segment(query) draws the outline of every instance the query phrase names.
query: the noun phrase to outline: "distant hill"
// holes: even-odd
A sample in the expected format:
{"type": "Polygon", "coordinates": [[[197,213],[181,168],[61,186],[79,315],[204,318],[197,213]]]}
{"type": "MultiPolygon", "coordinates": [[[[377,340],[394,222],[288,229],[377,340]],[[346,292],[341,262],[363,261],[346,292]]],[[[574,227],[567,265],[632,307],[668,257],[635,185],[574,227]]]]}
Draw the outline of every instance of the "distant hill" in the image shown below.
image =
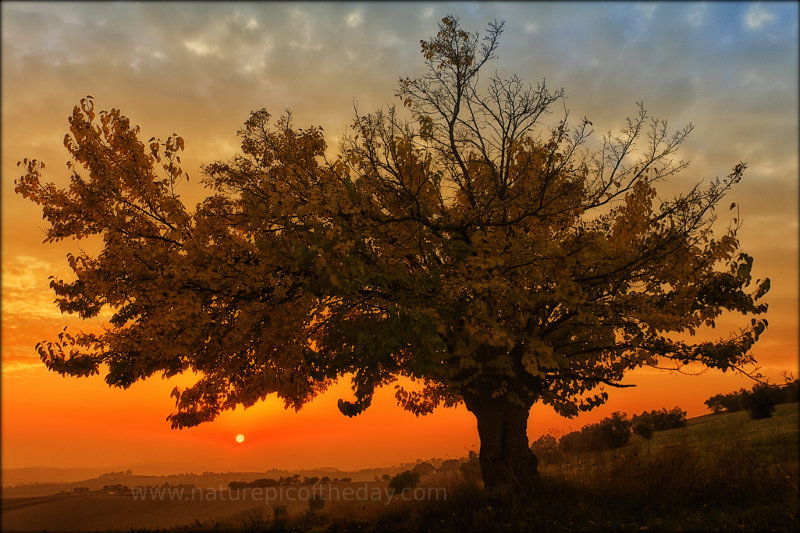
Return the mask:
{"type": "MultiPolygon", "coordinates": [[[[796,530],[798,429],[798,403],[778,405],[773,418],[752,421],[746,412],[701,416],[689,419],[686,427],[656,432],[649,441],[635,435],[625,448],[567,456],[563,463],[542,466],[541,493],[515,519],[527,530],[581,530],[796,530]]],[[[206,492],[215,497],[195,498],[193,489],[186,491],[186,498],[133,497],[133,493],[119,490],[114,485],[171,487],[183,491],[186,485],[212,489],[228,483],[299,474],[303,476],[352,477],[353,483],[338,482],[340,488],[386,491],[387,481],[374,481],[374,476],[413,468],[413,462],[380,469],[368,469],[352,472],[329,468],[296,471],[272,470],[264,472],[211,472],[159,476],[106,472],[86,480],[55,484],[23,485],[4,489],[0,510],[0,531],[123,531],[146,528],[170,531],[256,530],[274,525],[274,505],[285,505],[292,521],[285,525],[290,530],[304,531],[325,524],[337,524],[334,530],[403,531],[429,530],[432,523],[444,530],[512,530],[485,513],[486,506],[473,485],[457,486],[444,502],[369,501],[355,494],[357,501],[330,499],[314,523],[308,521],[309,502],[286,494],[268,502],[265,495],[234,497],[226,490],[206,492]]],[[[426,482],[431,486],[452,481],[433,473],[426,482]]]]}
{"type": "Polygon", "coordinates": [[[0,480],[3,487],[11,487],[21,484],[65,483],[83,480],[97,476],[110,470],[107,468],[62,468],[40,467],[28,467],[24,468],[17,468],[3,469],[0,480]]]}
{"type": "Polygon", "coordinates": [[[3,468],[0,472],[0,486],[5,487],[11,487],[22,484],[67,483],[88,479],[108,472],[132,470],[138,474],[155,476],[168,475],[193,471],[189,464],[138,463],[132,465],[115,465],[99,467],[45,467],[39,466],[15,468],[3,468]]]}
{"type": "Polygon", "coordinates": [[[414,463],[406,463],[386,468],[373,468],[350,471],[329,467],[294,471],[275,469],[259,472],[224,472],[182,473],[166,475],[143,475],[135,470],[113,470],[97,468],[75,468],[71,469],[36,467],[3,470],[2,498],[21,498],[49,496],[63,492],[70,492],[76,487],[87,487],[91,490],[100,490],[103,486],[119,484],[131,487],[142,485],[190,484],[200,488],[210,488],[217,489],[225,487],[232,481],[243,481],[250,482],[260,478],[275,478],[286,477],[297,474],[303,477],[351,478],[352,482],[370,481],[385,474],[393,475],[403,470],[413,468],[414,463]]]}

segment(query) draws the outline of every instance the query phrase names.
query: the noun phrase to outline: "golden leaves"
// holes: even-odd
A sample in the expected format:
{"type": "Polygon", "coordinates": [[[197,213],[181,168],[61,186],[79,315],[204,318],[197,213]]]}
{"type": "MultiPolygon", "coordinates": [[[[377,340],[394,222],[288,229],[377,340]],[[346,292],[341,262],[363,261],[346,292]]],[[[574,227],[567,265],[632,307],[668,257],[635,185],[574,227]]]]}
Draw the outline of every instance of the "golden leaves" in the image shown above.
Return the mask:
{"type": "Polygon", "coordinates": [[[624,153],[633,145],[645,115],[629,123],[630,138],[604,142],[598,153],[579,153],[582,132],[571,133],[565,119],[541,137],[532,125],[562,94],[524,88],[517,78],[491,80],[494,93],[480,94],[474,84],[477,70],[493,56],[502,24],[493,23],[485,40],[460,28],[455,17],[443,18],[436,36],[420,44],[429,69],[423,78],[401,80],[399,95],[413,120],[403,122],[393,108],[357,118],[335,161],[328,162],[322,128],[295,129],[289,111],[273,123],[267,110],[254,111],[239,132],[242,151],[227,162],[213,162],[204,168],[209,195],[194,211],[186,208],[176,192],[185,142],[179,135],[139,141],[139,129],[116,109],[97,113],[90,95],[74,107],[64,144],[76,163],[67,189],[40,183],[43,164],[26,158],[15,190],[43,207],[48,241],[99,235],[104,248],[96,257],[68,256],[76,281],[52,280],[60,309],[87,317],[112,308],[111,329],[99,338],[61,336],[58,343],[40,345],[39,351],[52,369],[80,376],[108,364],[108,382],[123,387],[160,371],[169,376],[191,369],[203,376],[192,388],[173,392],[178,410],[170,418],[176,428],[200,423],[237,404],[247,405],[276,392],[296,409],[341,375],[353,373],[356,402],[342,402],[343,411],[353,415],[368,406],[374,389],[399,375],[422,379],[426,386],[419,392],[397,391],[398,402],[420,415],[471,390],[528,404],[539,397],[568,415],[599,400],[577,398],[601,383],[616,383],[626,370],[667,357],[681,361],[699,359],[722,368],[747,360],[743,353],[765,329],[767,321],[754,321],[740,340],[699,346],[682,345],[663,336],[711,323],[725,309],[758,315],[767,307],[754,303],[769,290],[768,278],[747,294],[753,259],[737,254],[736,227],[715,241],[707,213],[742,174],[743,163],[724,181],[657,205],[655,181],[675,171],[665,160],[682,138],[632,165],[623,164],[624,153]]]}

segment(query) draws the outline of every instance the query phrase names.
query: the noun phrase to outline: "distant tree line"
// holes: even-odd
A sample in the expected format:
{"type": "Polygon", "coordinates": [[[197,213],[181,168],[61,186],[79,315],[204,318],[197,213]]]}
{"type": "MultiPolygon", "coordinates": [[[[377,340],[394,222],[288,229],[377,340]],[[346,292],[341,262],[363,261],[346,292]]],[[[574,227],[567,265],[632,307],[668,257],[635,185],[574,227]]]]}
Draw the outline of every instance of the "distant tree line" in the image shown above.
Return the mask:
{"type": "Polygon", "coordinates": [[[531,448],[541,462],[553,464],[562,461],[566,454],[573,454],[619,448],[626,445],[634,433],[648,439],[657,431],[682,427],[686,425],[686,412],[677,407],[670,410],[665,409],[645,411],[629,419],[625,413],[616,412],[597,423],[586,425],[582,429],[565,434],[559,440],[549,434],[544,435],[532,443],[531,448]]]}
{"type": "Polygon", "coordinates": [[[127,485],[121,484],[105,484],[102,490],[106,492],[110,492],[117,493],[126,494],[131,492],[131,489],[127,485]]]}
{"type": "Polygon", "coordinates": [[[339,483],[347,483],[351,482],[351,477],[335,478],[330,478],[329,476],[317,477],[319,476],[305,477],[296,474],[291,476],[281,477],[279,479],[269,478],[260,478],[250,482],[238,481],[231,481],[228,485],[230,489],[259,488],[264,488],[293,485],[309,485],[339,483]]]}
{"type": "Polygon", "coordinates": [[[798,401],[800,394],[800,385],[797,378],[787,377],[785,384],[756,384],[749,390],[742,388],[738,391],[725,394],[718,394],[707,399],[704,403],[714,414],[727,413],[746,410],[754,420],[771,417],[776,405],[798,401]]]}
{"type": "Polygon", "coordinates": [[[686,425],[686,411],[676,407],[668,411],[665,407],[660,410],[645,411],[638,415],[634,415],[631,421],[633,432],[647,439],[652,437],[654,431],[660,431],[683,427],[686,425]]]}

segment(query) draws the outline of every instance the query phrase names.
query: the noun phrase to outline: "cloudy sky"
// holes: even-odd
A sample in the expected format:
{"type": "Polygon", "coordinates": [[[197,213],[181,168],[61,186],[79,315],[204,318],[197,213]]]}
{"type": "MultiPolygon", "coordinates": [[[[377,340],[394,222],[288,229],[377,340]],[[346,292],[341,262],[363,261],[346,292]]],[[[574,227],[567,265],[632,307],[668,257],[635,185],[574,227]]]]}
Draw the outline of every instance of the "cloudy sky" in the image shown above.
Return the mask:
{"type": "MultiPolygon", "coordinates": [[[[64,257],[76,244],[42,245],[41,212],[13,194],[17,160],[30,156],[47,162],[50,180],[65,184],[67,154],[62,144],[71,108],[89,94],[100,109],[117,108],[141,126],[143,138],[179,133],[186,140],[185,169],[198,178],[200,164],[231,156],[238,147],[235,132],[251,111],[265,107],[274,114],[291,107],[298,126],[322,125],[331,147],[352,121],[354,105],[362,112],[393,102],[398,77],[422,73],[419,41],[436,32],[436,22],[450,12],[469,30],[482,30],[494,18],[507,21],[495,70],[565,89],[571,117],[589,117],[599,134],[619,128],[638,102],[676,127],[691,121],[696,127],[680,155],[693,163],[675,182],[676,187],[726,174],[739,160],[749,163],[744,180],[731,196],[741,207],[743,248],[756,257],[755,277],[771,277],[769,330],[755,351],[767,375],[777,379],[781,370],[797,368],[798,336],[798,9],[795,3],[441,3],[93,3],[2,3],[2,454],[3,466],[99,466],[161,462],[196,468],[242,468],[385,465],[422,457],[456,457],[478,444],[474,421],[464,409],[443,410],[421,420],[400,411],[386,390],[367,413],[350,421],[337,413],[334,402],[345,392],[333,390],[297,414],[284,412],[277,401],[222,416],[218,421],[193,430],[170,431],[164,418],[174,407],[168,395],[174,382],[150,381],[123,391],[106,389],[101,378],[67,379],[46,372],[32,346],[76,321],[61,316],[53,306],[47,276],[66,273],[64,257]],[[246,445],[235,445],[232,435],[246,433],[246,445]]],[[[630,379],[641,386],[613,393],[609,404],[576,420],[564,421],[545,407],[534,407],[529,435],[573,429],[619,410],[630,412],[680,405],[692,416],[704,413],[704,398],[749,384],[740,377],[710,373],[697,376],[640,373],[630,379]]],[[[204,193],[189,187],[183,197],[194,204],[204,193]]]]}

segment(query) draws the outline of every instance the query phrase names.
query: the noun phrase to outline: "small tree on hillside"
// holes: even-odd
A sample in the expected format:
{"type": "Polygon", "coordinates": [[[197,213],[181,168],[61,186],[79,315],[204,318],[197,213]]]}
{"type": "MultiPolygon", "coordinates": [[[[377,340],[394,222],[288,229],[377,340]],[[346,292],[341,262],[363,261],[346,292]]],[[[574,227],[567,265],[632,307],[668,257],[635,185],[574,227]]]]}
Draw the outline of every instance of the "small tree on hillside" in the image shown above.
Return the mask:
{"type": "Polygon", "coordinates": [[[424,476],[432,473],[436,471],[436,469],[431,463],[427,462],[420,462],[411,470],[421,476],[424,476]]]}
{"type": "Polygon", "coordinates": [[[783,388],[785,395],[784,402],[796,402],[800,401],[800,381],[789,374],[788,373],[785,377],[786,382],[783,388]]]}
{"type": "Polygon", "coordinates": [[[632,432],[631,428],[632,426],[631,422],[624,413],[614,412],[611,417],[604,419],[595,426],[594,430],[598,436],[601,448],[614,449],[622,447],[628,443],[632,432]]]}
{"type": "Polygon", "coordinates": [[[688,413],[677,406],[670,410],[663,408],[659,410],[645,411],[638,415],[634,415],[631,421],[635,427],[638,425],[645,425],[649,426],[656,431],[661,431],[669,429],[684,427],[686,424],[686,414],[688,413]]]}
{"type": "Polygon", "coordinates": [[[441,472],[448,472],[457,471],[459,468],[460,462],[456,459],[451,459],[443,461],[436,471],[441,472]]]}
{"type": "Polygon", "coordinates": [[[124,388],[157,373],[167,377],[195,371],[196,384],[172,391],[178,408],[168,417],[175,429],[197,425],[239,405],[249,406],[273,393],[297,410],[343,376],[351,376],[354,398],[339,402],[341,412],[352,417],[370,406],[375,389],[403,377],[417,381],[418,390],[396,385],[399,405],[419,415],[462,402],[475,415],[480,439],[480,467],[487,491],[500,495],[526,494],[538,464],[525,434],[531,405],[539,401],[570,417],[603,403],[628,370],[665,361],[728,370],[753,362],[749,351],[767,324],[755,317],[748,327],[715,341],[692,342],[689,336],[728,310],[748,315],[764,314],[768,280],[751,285],[752,258],[739,249],[737,219],[719,236],[711,228],[727,191],[741,180],[746,165],[738,163],[730,174],[671,196],[656,193],[659,185],[687,165],[672,158],[692,126],[671,133],[665,122],[650,118],[642,105],[618,135],[606,134],[595,149],[588,148],[591,121],[548,120],[564,92],[485,72],[497,49],[503,25],[492,22],[484,36],[467,32],[449,15],[434,36],[421,42],[426,69],[420,77],[400,79],[398,94],[406,111],[390,108],[356,118],[353,135],[331,162],[325,156],[326,144],[320,128],[296,129],[288,115],[273,123],[265,109],[252,114],[240,132],[242,153],[204,168],[208,197],[192,210],[179,199],[181,137],[140,142],[137,130],[117,109],[96,113],[90,97],[74,108],[65,144],[73,157],[69,188],[42,183],[43,164],[26,159],[15,190],[43,207],[48,242],[99,235],[104,246],[98,255],[68,255],[76,279],[51,281],[60,310],[90,319],[107,309],[113,314],[104,333],[68,333],[37,347],[50,370],[79,377],[105,371],[108,384],[124,388]]]}
{"type": "Polygon", "coordinates": [[[614,412],[611,417],[606,418],[597,423],[584,426],[581,430],[572,432],[565,435],[559,440],[559,450],[566,453],[577,453],[620,448],[628,443],[632,433],[631,422],[624,413],[614,412]]]}
{"type": "Polygon", "coordinates": [[[751,391],[747,391],[743,396],[742,403],[752,419],[762,419],[771,417],[775,410],[775,406],[783,401],[784,395],[782,388],[773,385],[765,384],[758,384],[753,387],[751,391]]]}
{"type": "Polygon", "coordinates": [[[558,447],[558,442],[555,437],[549,434],[545,434],[540,437],[531,444],[531,449],[535,454],[539,461],[545,464],[555,464],[561,462],[563,455],[558,447]]]}
{"type": "Polygon", "coordinates": [[[734,392],[726,394],[718,394],[708,399],[704,402],[707,407],[712,410],[713,414],[718,414],[724,411],[729,413],[739,411],[745,408],[743,401],[744,397],[747,392],[743,387],[738,392],[734,392]]]}
{"type": "Polygon", "coordinates": [[[392,489],[393,493],[402,493],[417,486],[420,478],[420,474],[416,472],[407,470],[396,475],[390,480],[388,485],[390,489],[392,489]]]}

